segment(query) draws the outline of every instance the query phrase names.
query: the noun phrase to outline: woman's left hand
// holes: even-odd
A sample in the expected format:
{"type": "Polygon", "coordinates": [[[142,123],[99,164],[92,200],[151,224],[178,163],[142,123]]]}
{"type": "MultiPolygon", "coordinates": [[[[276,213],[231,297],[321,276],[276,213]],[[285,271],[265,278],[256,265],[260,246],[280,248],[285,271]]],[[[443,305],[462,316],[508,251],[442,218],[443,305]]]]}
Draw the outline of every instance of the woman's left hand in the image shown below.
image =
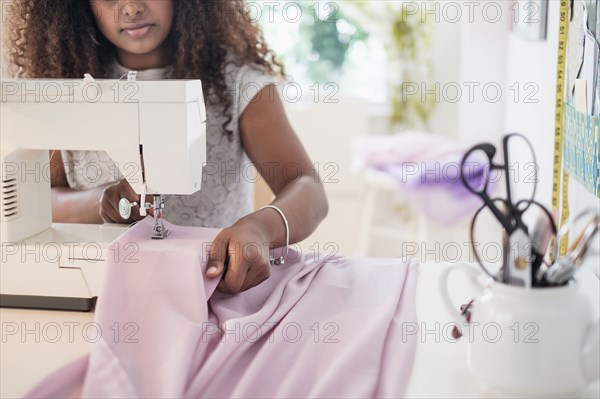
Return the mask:
{"type": "Polygon", "coordinates": [[[216,288],[223,293],[234,294],[247,290],[258,285],[270,277],[269,244],[267,236],[260,226],[246,218],[242,218],[232,226],[221,231],[214,240],[209,250],[207,268],[207,277],[212,278],[222,276],[227,263],[227,269],[223,278],[216,288]]]}

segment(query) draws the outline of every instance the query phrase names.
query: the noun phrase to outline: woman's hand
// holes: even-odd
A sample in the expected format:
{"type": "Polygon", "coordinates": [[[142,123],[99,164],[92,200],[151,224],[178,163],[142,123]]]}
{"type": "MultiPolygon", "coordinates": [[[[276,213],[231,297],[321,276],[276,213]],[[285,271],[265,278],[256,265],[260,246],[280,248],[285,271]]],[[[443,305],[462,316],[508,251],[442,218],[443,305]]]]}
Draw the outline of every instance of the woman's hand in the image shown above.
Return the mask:
{"type": "Polygon", "coordinates": [[[232,226],[221,231],[210,246],[207,267],[207,277],[212,278],[223,275],[227,263],[227,269],[222,280],[218,284],[217,289],[223,293],[234,294],[247,290],[258,285],[270,277],[269,246],[269,240],[265,230],[260,228],[260,224],[253,222],[249,216],[241,219],[232,226]]]}
{"type": "Polygon", "coordinates": [[[131,223],[142,219],[140,212],[140,195],[137,194],[126,180],[121,180],[117,182],[109,185],[104,188],[101,196],[99,212],[100,216],[105,223],[131,223]],[[137,205],[131,208],[131,217],[126,220],[122,218],[119,212],[119,202],[122,198],[126,198],[132,203],[137,201],[137,205]]]}

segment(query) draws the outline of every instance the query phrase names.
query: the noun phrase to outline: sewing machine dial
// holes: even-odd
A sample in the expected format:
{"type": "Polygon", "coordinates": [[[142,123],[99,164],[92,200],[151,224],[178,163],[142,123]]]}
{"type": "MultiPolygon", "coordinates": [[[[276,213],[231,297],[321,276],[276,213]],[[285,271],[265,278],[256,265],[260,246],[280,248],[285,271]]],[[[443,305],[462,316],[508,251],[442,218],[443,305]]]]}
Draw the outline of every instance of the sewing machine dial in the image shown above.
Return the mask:
{"type": "Polygon", "coordinates": [[[121,217],[125,220],[126,220],[130,219],[131,215],[131,211],[132,207],[137,206],[137,202],[131,202],[125,198],[122,198],[119,202],[119,213],[121,217]]]}

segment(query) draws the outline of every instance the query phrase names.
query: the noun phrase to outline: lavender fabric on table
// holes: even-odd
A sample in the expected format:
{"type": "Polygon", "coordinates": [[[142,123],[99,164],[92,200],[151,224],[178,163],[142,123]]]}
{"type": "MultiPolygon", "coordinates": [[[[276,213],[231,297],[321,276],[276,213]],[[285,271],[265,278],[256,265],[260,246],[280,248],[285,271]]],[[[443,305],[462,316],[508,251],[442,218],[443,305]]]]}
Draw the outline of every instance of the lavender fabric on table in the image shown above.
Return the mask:
{"type": "MultiPolygon", "coordinates": [[[[433,221],[441,225],[452,225],[462,220],[465,216],[473,214],[483,203],[480,198],[466,189],[460,178],[461,160],[469,148],[445,136],[429,133],[408,132],[391,136],[373,136],[360,138],[355,143],[355,152],[359,163],[363,166],[384,172],[393,177],[407,201],[433,221]]],[[[476,153],[469,161],[469,166],[465,170],[470,183],[476,187],[481,184],[488,170],[487,160],[476,153]]],[[[495,184],[491,184],[490,192],[494,189],[495,184]]]]}
{"type": "Polygon", "coordinates": [[[133,244],[139,248],[132,260],[108,261],[94,319],[103,332],[101,339],[91,345],[91,353],[58,370],[39,383],[26,397],[142,398],[146,397],[400,397],[404,393],[413,363],[416,345],[416,334],[406,334],[402,327],[416,323],[415,298],[417,267],[416,262],[397,259],[372,259],[333,257],[290,250],[285,265],[273,267],[270,279],[248,291],[233,296],[214,291],[219,280],[205,278],[207,248],[219,230],[169,225],[171,236],[165,240],[150,240],[151,220],[147,218],[130,229],[116,240],[117,245],[133,244]]]}

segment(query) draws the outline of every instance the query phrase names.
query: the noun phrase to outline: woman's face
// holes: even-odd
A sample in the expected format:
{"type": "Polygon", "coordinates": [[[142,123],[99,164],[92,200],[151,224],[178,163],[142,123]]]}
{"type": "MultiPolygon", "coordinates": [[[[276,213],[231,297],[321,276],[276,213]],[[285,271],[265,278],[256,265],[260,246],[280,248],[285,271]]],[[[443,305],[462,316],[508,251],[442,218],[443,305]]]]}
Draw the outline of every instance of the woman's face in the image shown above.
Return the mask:
{"type": "Polygon", "coordinates": [[[90,4],[94,13],[99,28],[106,38],[116,46],[119,59],[124,65],[132,68],[143,69],[164,66],[164,61],[165,52],[162,46],[171,29],[173,17],[173,0],[90,0],[90,4]]]}

